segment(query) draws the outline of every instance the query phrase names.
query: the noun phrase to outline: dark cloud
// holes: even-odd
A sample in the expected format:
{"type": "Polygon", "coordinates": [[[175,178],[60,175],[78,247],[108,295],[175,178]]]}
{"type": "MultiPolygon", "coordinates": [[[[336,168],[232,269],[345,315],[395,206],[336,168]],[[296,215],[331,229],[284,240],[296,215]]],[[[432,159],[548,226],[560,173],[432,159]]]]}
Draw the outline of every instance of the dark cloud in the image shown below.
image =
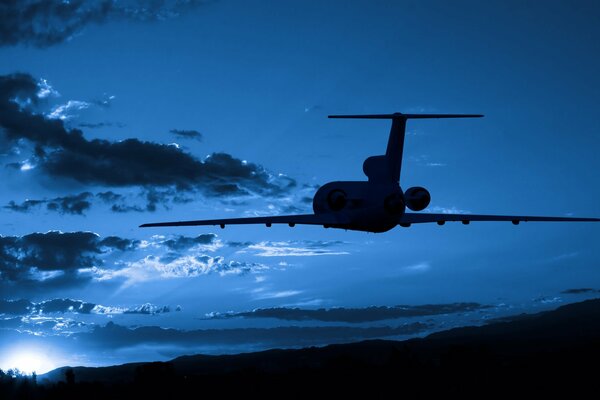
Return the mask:
{"type": "Polygon", "coordinates": [[[136,249],[139,245],[139,241],[135,240],[127,239],[115,236],[108,236],[99,242],[100,247],[106,247],[120,250],[121,251],[131,251],[136,249]]]}
{"type": "Polygon", "coordinates": [[[180,138],[187,139],[195,139],[201,141],[203,136],[199,131],[195,130],[187,130],[171,129],[170,132],[171,133],[180,138]]]}
{"type": "Polygon", "coordinates": [[[52,231],[45,233],[34,233],[23,236],[0,236],[0,282],[10,282],[19,284],[25,282],[41,282],[48,281],[66,284],[85,279],[77,273],[79,269],[103,265],[102,261],[98,256],[106,251],[115,250],[130,250],[134,248],[136,242],[115,237],[108,237],[102,240],[97,234],[90,232],[76,232],[64,233],[56,231],[52,231]]]}
{"type": "Polygon", "coordinates": [[[86,185],[96,185],[118,187],[136,186],[161,188],[165,191],[147,190],[149,208],[171,193],[183,191],[199,192],[207,196],[217,197],[238,196],[253,193],[269,196],[281,196],[296,187],[296,180],[282,176],[274,177],[260,165],[243,161],[225,153],[215,153],[203,160],[198,159],[175,146],[130,139],[115,142],[99,139],[87,140],[80,129],[68,129],[60,119],[49,119],[43,115],[34,113],[31,108],[39,103],[38,94],[40,86],[29,74],[14,74],[0,77],[0,126],[6,140],[16,145],[24,138],[34,146],[34,158],[27,162],[35,166],[35,170],[53,179],[60,178],[86,185]]]}
{"type": "Polygon", "coordinates": [[[0,299],[0,314],[17,315],[21,315],[28,314],[33,306],[33,303],[28,300],[23,299],[15,300],[6,300],[0,299]]]}
{"type": "Polygon", "coordinates": [[[90,103],[102,108],[110,108],[115,98],[115,96],[110,96],[105,93],[102,98],[98,99],[91,100],[91,102],[90,103]]]}
{"type": "Polygon", "coordinates": [[[415,323],[392,327],[373,327],[365,328],[341,326],[325,327],[288,327],[266,328],[214,329],[188,331],[155,327],[141,327],[132,329],[109,322],[105,327],[96,327],[93,331],[77,334],[77,340],[90,346],[104,348],[118,348],[134,346],[144,344],[153,344],[187,346],[236,345],[259,345],[263,347],[284,346],[300,346],[339,343],[364,339],[411,335],[425,331],[431,326],[421,323],[415,323]]]}
{"type": "Polygon", "coordinates": [[[95,195],[103,201],[112,203],[123,199],[123,197],[125,197],[120,194],[110,191],[108,191],[104,192],[100,192],[95,195]]]}
{"type": "Polygon", "coordinates": [[[66,214],[75,214],[82,215],[84,211],[88,210],[91,206],[90,198],[92,198],[92,193],[84,192],[76,195],[61,197],[56,198],[48,202],[47,207],[48,210],[55,210],[61,213],[66,214]]]}
{"type": "Polygon", "coordinates": [[[78,127],[94,129],[98,128],[109,127],[115,127],[122,128],[126,126],[125,124],[121,123],[106,122],[92,123],[87,123],[83,122],[78,124],[78,127]]]}
{"type": "Polygon", "coordinates": [[[139,212],[149,211],[153,211],[153,210],[135,205],[113,204],[111,207],[111,211],[117,213],[139,212]]]}
{"type": "Polygon", "coordinates": [[[228,244],[227,245],[234,248],[244,248],[250,246],[254,244],[255,243],[247,241],[245,242],[234,241],[230,241],[226,243],[228,244]]]}
{"type": "Polygon", "coordinates": [[[81,0],[60,1],[52,0],[5,0],[0,3],[0,46],[7,46],[19,44],[25,44],[40,47],[48,47],[62,42],[68,39],[88,25],[94,23],[98,24],[117,19],[129,19],[146,21],[155,20],[161,20],[174,17],[199,5],[201,1],[157,0],[150,1],[134,0],[115,1],[111,0],[85,1],[81,0]]]}
{"type": "Polygon", "coordinates": [[[173,251],[179,251],[186,250],[192,247],[199,245],[204,245],[211,244],[215,241],[217,236],[211,233],[209,234],[202,234],[196,237],[192,237],[178,236],[174,238],[163,241],[160,243],[168,248],[173,251]]]}
{"type": "Polygon", "coordinates": [[[11,201],[4,207],[11,210],[24,213],[32,211],[32,209],[37,208],[42,205],[46,205],[47,210],[52,211],[56,211],[62,214],[84,215],[84,211],[90,210],[92,204],[90,200],[93,198],[93,194],[88,192],[84,192],[76,195],[69,195],[52,199],[32,200],[26,200],[19,204],[14,201],[11,201]]]}
{"type": "Polygon", "coordinates": [[[387,307],[388,306],[358,308],[303,309],[297,308],[279,308],[257,309],[252,311],[235,313],[212,313],[207,316],[210,318],[233,318],[237,317],[248,318],[272,318],[295,321],[314,320],[328,322],[343,322],[354,323],[369,322],[400,318],[417,317],[446,314],[470,312],[490,307],[488,306],[474,303],[453,303],[447,304],[407,306],[407,305],[387,307]]]}
{"type": "Polygon", "coordinates": [[[14,201],[11,201],[4,207],[13,211],[26,213],[31,211],[31,209],[39,207],[41,205],[46,203],[46,200],[27,200],[19,204],[14,201]]]}
{"type": "MultiPolygon", "coordinates": [[[[96,197],[106,203],[111,204],[110,211],[117,213],[123,213],[135,211],[135,212],[154,211],[156,210],[156,203],[147,203],[144,207],[137,204],[132,204],[131,200],[124,196],[120,194],[110,191],[96,193],[96,197]]],[[[165,198],[163,202],[167,203],[169,199],[165,198]]],[[[144,196],[143,192],[139,196],[144,196]]]]}
{"type": "Polygon", "coordinates": [[[55,211],[63,214],[82,215],[92,207],[92,202],[95,197],[105,203],[112,204],[110,209],[114,212],[145,211],[154,211],[158,203],[162,200],[166,205],[170,202],[175,202],[178,198],[159,197],[146,195],[148,191],[143,192],[138,196],[147,199],[148,203],[144,206],[135,205],[129,203],[127,197],[111,191],[97,193],[96,196],[89,192],[85,192],[51,199],[31,199],[18,203],[11,201],[4,207],[13,211],[26,213],[45,205],[48,211],[55,211]]]}
{"type": "Polygon", "coordinates": [[[571,288],[573,289],[568,289],[561,292],[563,294],[578,294],[591,293],[595,293],[600,292],[600,290],[598,290],[590,288],[571,288]]]}
{"type": "Polygon", "coordinates": [[[65,313],[70,312],[83,314],[87,314],[91,313],[96,304],[84,302],[79,300],[65,299],[53,299],[34,304],[31,310],[34,313],[46,314],[49,313],[65,313]]]}
{"type": "Polygon", "coordinates": [[[187,195],[186,192],[179,191],[173,188],[162,189],[144,188],[136,197],[145,203],[140,205],[140,204],[130,200],[127,201],[126,197],[121,195],[112,196],[112,200],[104,200],[107,202],[112,202],[111,211],[116,213],[139,212],[154,212],[160,204],[161,205],[168,210],[171,204],[181,204],[193,201],[193,198],[187,195]]]}

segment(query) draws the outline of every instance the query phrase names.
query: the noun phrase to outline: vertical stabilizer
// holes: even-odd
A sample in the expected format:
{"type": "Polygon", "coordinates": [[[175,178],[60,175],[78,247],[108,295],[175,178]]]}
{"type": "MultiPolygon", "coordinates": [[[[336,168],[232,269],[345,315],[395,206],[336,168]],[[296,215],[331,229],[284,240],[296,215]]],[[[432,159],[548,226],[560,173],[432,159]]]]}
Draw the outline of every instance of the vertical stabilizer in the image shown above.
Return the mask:
{"type": "Polygon", "coordinates": [[[406,124],[407,119],[457,118],[471,118],[484,117],[480,114],[411,114],[396,113],[392,114],[351,115],[330,115],[329,118],[375,119],[391,119],[392,123],[385,156],[373,156],[366,159],[363,168],[370,181],[383,182],[392,182],[399,183],[402,163],[406,124]]]}

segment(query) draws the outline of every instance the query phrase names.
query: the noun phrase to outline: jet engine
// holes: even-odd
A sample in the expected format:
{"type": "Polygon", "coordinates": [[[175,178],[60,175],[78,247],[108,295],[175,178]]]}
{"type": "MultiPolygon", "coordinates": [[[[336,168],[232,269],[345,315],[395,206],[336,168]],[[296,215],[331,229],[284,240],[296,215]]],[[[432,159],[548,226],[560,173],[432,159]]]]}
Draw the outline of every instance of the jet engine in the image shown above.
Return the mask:
{"type": "Polygon", "coordinates": [[[340,211],[346,206],[347,202],[347,197],[346,193],[342,190],[338,189],[333,189],[335,190],[330,191],[327,197],[327,202],[330,209],[334,211],[340,211]]]}
{"type": "Polygon", "coordinates": [[[406,205],[410,210],[415,211],[421,211],[425,209],[429,205],[431,198],[430,194],[425,188],[421,187],[412,187],[407,189],[404,195],[406,205]]]}

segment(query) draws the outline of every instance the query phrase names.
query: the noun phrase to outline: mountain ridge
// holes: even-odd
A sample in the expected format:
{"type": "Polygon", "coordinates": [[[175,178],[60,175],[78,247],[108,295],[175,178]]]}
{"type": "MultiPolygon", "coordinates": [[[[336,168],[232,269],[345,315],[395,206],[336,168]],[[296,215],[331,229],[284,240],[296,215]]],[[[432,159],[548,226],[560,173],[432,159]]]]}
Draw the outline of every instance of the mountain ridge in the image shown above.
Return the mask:
{"type": "Polygon", "coordinates": [[[564,305],[553,310],[532,314],[523,314],[491,321],[487,325],[461,327],[433,333],[423,338],[416,338],[402,341],[374,340],[297,349],[276,349],[231,355],[184,355],[165,362],[138,362],[106,367],[61,367],[37,377],[39,382],[55,382],[64,380],[65,371],[70,369],[74,372],[77,382],[118,382],[127,383],[139,380],[143,372],[183,377],[196,376],[226,376],[251,370],[258,374],[271,375],[293,374],[299,371],[311,371],[328,370],[341,359],[346,359],[349,365],[371,366],[375,368],[385,368],[395,356],[428,365],[446,357],[451,352],[462,351],[471,359],[475,357],[474,363],[499,362],[536,363],[536,356],[558,355],[556,359],[569,358],[589,348],[600,353],[600,298],[581,302],[564,305]]]}

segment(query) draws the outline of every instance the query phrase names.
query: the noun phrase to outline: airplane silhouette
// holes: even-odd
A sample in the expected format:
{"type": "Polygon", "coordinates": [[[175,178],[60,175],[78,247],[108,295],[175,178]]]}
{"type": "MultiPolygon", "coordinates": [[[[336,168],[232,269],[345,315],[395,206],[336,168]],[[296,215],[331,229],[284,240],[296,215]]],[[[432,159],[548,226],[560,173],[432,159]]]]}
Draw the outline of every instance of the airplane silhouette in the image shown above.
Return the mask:
{"type": "Polygon", "coordinates": [[[429,205],[431,198],[429,191],[422,187],[412,187],[403,192],[399,184],[402,162],[406,123],[408,119],[449,118],[467,118],[484,117],[478,114],[411,114],[396,113],[392,114],[360,115],[330,115],[328,118],[392,119],[392,124],[385,155],[370,156],[363,162],[363,170],[369,181],[341,181],[329,182],[318,189],[313,199],[313,214],[220,219],[153,223],[144,224],[139,227],[152,227],[218,225],[223,229],[226,225],[249,224],[265,224],[268,228],[275,224],[288,224],[291,228],[297,224],[320,225],[326,228],[335,228],[379,233],[388,231],[397,226],[407,227],[417,223],[436,223],[441,226],[450,221],[459,221],[466,225],[473,221],[509,221],[516,225],[522,221],[587,222],[599,222],[600,218],[588,218],[486,215],[460,214],[414,213],[405,212],[406,208],[415,211],[422,211],[429,205]]]}

